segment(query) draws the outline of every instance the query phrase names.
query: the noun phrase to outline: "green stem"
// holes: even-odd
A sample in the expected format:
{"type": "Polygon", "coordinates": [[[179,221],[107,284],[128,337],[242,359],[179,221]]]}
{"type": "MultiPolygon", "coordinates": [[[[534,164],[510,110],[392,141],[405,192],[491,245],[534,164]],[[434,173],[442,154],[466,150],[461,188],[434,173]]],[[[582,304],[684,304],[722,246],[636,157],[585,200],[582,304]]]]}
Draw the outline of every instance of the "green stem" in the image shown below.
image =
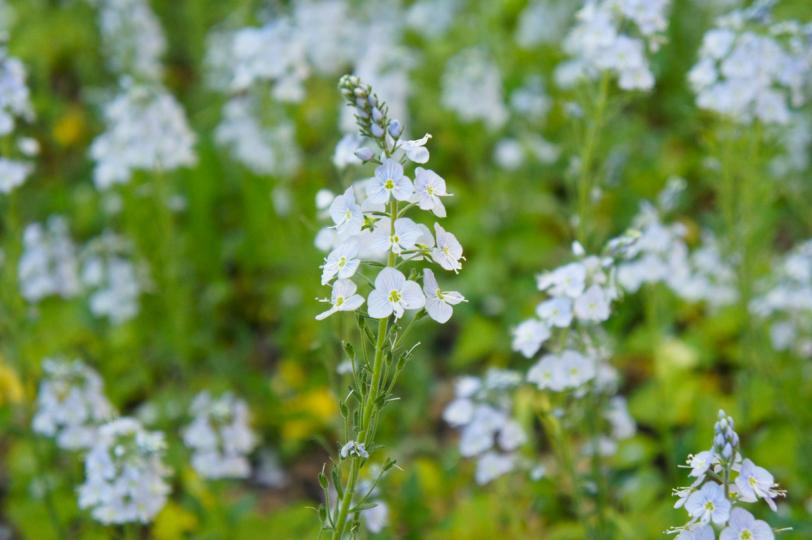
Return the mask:
{"type": "Polygon", "coordinates": [[[602,128],[608,99],[609,83],[609,76],[605,72],[601,79],[592,121],[588,126],[580,157],[580,173],[577,186],[578,204],[578,216],[577,239],[587,249],[590,232],[587,217],[591,212],[590,201],[593,184],[593,170],[597,141],[602,128]]]}
{"type": "MultiPolygon", "coordinates": [[[[384,347],[388,330],[389,318],[379,319],[373,366],[373,370],[369,390],[365,399],[359,429],[358,442],[367,447],[371,441],[371,435],[375,430],[372,424],[376,416],[378,396],[382,381],[384,357],[384,347]]],[[[360,470],[360,457],[355,456],[351,458],[349,477],[340,503],[338,516],[332,536],[333,540],[341,540],[344,531],[360,470]]],[[[397,203],[393,200],[390,205],[390,234],[394,234],[394,225],[397,214],[397,203]]],[[[387,263],[388,267],[395,267],[395,254],[390,250],[387,263]]]]}

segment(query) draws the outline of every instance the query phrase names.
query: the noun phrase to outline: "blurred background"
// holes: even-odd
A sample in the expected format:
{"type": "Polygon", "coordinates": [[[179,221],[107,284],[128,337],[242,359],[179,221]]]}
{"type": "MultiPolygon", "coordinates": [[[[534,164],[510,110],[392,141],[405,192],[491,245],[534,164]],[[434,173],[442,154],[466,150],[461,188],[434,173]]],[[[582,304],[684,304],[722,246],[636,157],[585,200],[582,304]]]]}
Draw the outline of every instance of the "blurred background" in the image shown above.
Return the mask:
{"type": "MultiPolygon", "coordinates": [[[[258,538],[292,539],[317,537],[318,473],[335,450],[341,427],[336,398],[342,387],[339,317],[318,324],[321,252],[314,243],[323,220],[315,198],[320,190],[342,191],[349,182],[372,174],[335,148],[348,129],[336,81],[346,71],[367,77],[414,139],[430,132],[431,168],[444,177],[450,192],[446,225],[465,247],[466,266],[453,283],[468,299],[446,326],[424,323],[415,332],[422,344],[396,390],[403,402],[383,419],[379,440],[401,464],[383,483],[391,526],[369,538],[454,539],[517,538],[575,539],[584,537],[553,476],[535,481],[510,473],[483,487],[474,482],[474,463],[459,457],[456,433],[441,420],[456,377],[498,367],[526,371],[532,362],[511,351],[511,329],[532,313],[538,299],[534,275],[569,261],[573,232],[572,161],[583,145],[574,122],[580,96],[555,83],[555,68],[566,56],[561,45],[577,6],[569,0],[303,2],[215,0],[161,0],[117,2],[110,0],[13,0],[0,3],[9,54],[23,62],[34,115],[15,129],[38,142],[39,152],[27,182],[3,197],[4,315],[0,375],[0,540],[65,538],[258,538]],[[95,523],[76,503],[76,487],[84,477],[81,458],[29,432],[43,358],[80,358],[101,374],[107,397],[120,413],[137,416],[167,436],[172,496],[153,523],[133,533],[95,523]],[[77,258],[107,230],[128,240],[128,252],[142,269],[136,313],[122,322],[98,314],[85,290],[22,298],[13,257],[25,251],[21,231],[31,223],[45,224],[61,215],[77,258]],[[107,106],[121,90],[144,79],[156,80],[179,102],[194,136],[194,162],[160,172],[134,168],[128,183],[100,189],[93,143],[110,126],[107,106]],[[259,441],[248,479],[205,481],[192,470],[178,428],[194,395],[204,389],[233,392],[247,401],[259,441]],[[229,34],[246,27],[260,27],[281,18],[288,20],[306,52],[282,69],[296,72],[294,88],[259,79],[237,88],[222,84],[229,34]],[[265,129],[258,151],[223,128],[227,104],[240,97],[253,100],[248,117],[265,129]],[[148,76],[115,63],[154,46],[160,74],[148,76]],[[105,15],[139,26],[143,14],[138,4],[149,5],[160,33],[128,35],[105,15]],[[170,212],[156,208],[152,194],[163,185],[170,212]]],[[[772,524],[795,528],[780,538],[811,538],[812,374],[808,357],[771,348],[766,329],[759,329],[760,372],[742,382],[743,335],[751,316],[738,304],[717,308],[681,299],[660,283],[623,297],[606,327],[637,434],[621,442],[609,462],[613,515],[622,538],[661,538],[666,527],[683,522],[684,511],[674,510],[671,489],[688,481],[677,463],[710,445],[716,412],[721,407],[736,417],[746,453],[790,492],[772,524]]],[[[653,201],[672,177],[683,178],[687,186],[672,212],[690,247],[700,244],[703,228],[727,234],[715,191],[720,180],[712,116],[697,109],[687,78],[705,31],[735,1],[673,1],[663,45],[650,59],[657,83],[650,92],[611,92],[613,111],[597,143],[601,191],[591,208],[596,246],[629,228],[643,201],[653,201]]],[[[800,167],[770,179],[769,229],[759,272],[769,273],[774,258],[811,235],[808,158],[800,167]]],[[[812,19],[808,0],[787,0],[776,6],[776,18],[812,19]]],[[[765,151],[773,158],[787,152],[783,140],[775,137],[765,151]]],[[[279,55],[296,55],[282,37],[279,55]]],[[[798,150],[808,156],[811,137],[798,150]]]]}

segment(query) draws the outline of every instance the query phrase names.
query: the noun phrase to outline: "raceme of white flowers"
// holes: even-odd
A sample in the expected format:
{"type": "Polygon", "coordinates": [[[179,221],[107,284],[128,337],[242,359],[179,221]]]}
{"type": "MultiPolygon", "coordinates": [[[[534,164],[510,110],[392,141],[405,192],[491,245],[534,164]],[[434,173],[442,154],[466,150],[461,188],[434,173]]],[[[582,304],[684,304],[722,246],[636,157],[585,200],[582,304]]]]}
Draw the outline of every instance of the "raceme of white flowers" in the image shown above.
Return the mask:
{"type": "Polygon", "coordinates": [[[812,26],[803,27],[795,21],[772,23],[764,22],[765,14],[760,11],[757,19],[748,9],[731,13],[718,19],[716,27],[705,33],[697,62],[687,76],[696,95],[698,107],[719,113],[739,122],[746,123],[758,120],[766,124],[789,124],[791,117],[790,110],[804,102],[804,92],[812,64],[812,55],[809,51],[808,34],[812,26]]]}
{"type": "Polygon", "coordinates": [[[721,531],[720,540],[773,540],[775,536],[772,528],[764,521],[756,519],[750,512],[742,507],[742,503],[756,503],[762,499],[774,512],[777,508],[775,498],[786,495],[785,491],[779,489],[771,473],[741,455],[738,435],[735,430],[733,419],[720,410],[714,429],[714,439],[711,449],[689,456],[686,467],[691,469],[690,475],[694,480],[690,486],[675,489],[673,494],[679,498],[674,508],[685,508],[689,515],[689,520],[685,525],[669,529],[669,533],[677,534],[676,540],[715,539],[717,530],[721,531]]]}
{"type": "Polygon", "coordinates": [[[101,426],[85,459],[85,482],[78,488],[80,508],[90,509],[93,518],[105,524],[118,524],[134,522],[148,523],[165,505],[170,489],[166,479],[170,472],[163,461],[166,444],[162,433],[146,431],[136,419],[122,417],[101,426]]]}
{"type": "Polygon", "coordinates": [[[183,432],[184,443],[193,451],[192,465],[201,476],[208,478],[243,478],[249,475],[251,470],[247,455],[255,448],[257,441],[249,423],[249,410],[245,402],[229,393],[214,398],[209,392],[205,391],[197,395],[193,401],[190,409],[193,419],[183,432]]]}
{"type": "Polygon", "coordinates": [[[387,150],[379,159],[368,149],[361,150],[364,160],[378,162],[373,178],[357,182],[331,200],[328,212],[333,224],[320,234],[322,244],[329,252],[322,267],[322,285],[332,284],[331,296],[322,300],[331,307],[316,317],[321,320],[339,311],[355,311],[365,304],[368,315],[373,318],[402,317],[406,311],[417,311],[425,308],[428,315],[437,322],[445,323],[450,317],[454,306],[465,300],[460,293],[444,288],[429,267],[416,276],[422,278],[422,285],[392,265],[379,270],[372,289],[366,297],[358,294],[358,285],[353,279],[363,267],[380,268],[379,263],[388,259],[404,262],[433,262],[446,271],[459,272],[464,259],[462,247],[454,235],[435,222],[432,227],[415,221],[398,211],[396,220],[386,217],[386,207],[418,208],[433,217],[445,217],[444,199],[449,196],[444,179],[433,171],[417,166],[411,179],[404,168],[410,163],[422,165],[428,161],[429,153],[425,146],[431,135],[418,140],[400,141],[402,129],[398,121],[387,118],[385,107],[355,78],[343,78],[341,88],[349,88],[345,96],[354,102],[367,135],[382,142],[387,150]],[[358,88],[358,97],[350,98],[347,93],[358,88]]]}
{"type": "Polygon", "coordinates": [[[78,360],[68,361],[54,358],[44,360],[42,365],[44,376],[40,384],[37,399],[37,408],[32,425],[34,432],[54,438],[59,446],[66,449],[87,449],[95,442],[99,425],[114,416],[114,410],[104,395],[102,380],[96,372],[85,364],[78,360]]]}
{"type": "Polygon", "coordinates": [[[452,427],[460,430],[459,450],[462,457],[476,457],[476,480],[478,484],[483,485],[513,470],[518,466],[527,466],[524,460],[517,454],[517,450],[528,440],[527,434],[517,420],[513,418],[511,393],[522,381],[521,375],[517,372],[506,370],[490,369],[483,378],[468,376],[458,379],[455,384],[455,398],[446,408],[443,413],[444,420],[452,427]]]}
{"type": "Polygon", "coordinates": [[[750,310],[752,314],[769,322],[772,344],[778,350],[790,350],[803,357],[812,357],[812,241],[808,240],[789,251],[773,267],[773,273],[759,284],[760,293],[751,301],[750,310]]]}
{"type": "Polygon", "coordinates": [[[516,31],[515,38],[518,45],[526,49],[533,48],[541,44],[556,44],[564,38],[566,28],[575,6],[575,2],[558,2],[554,0],[531,0],[521,13],[516,31]]]}
{"type": "Polygon", "coordinates": [[[469,48],[458,53],[448,61],[442,80],[442,105],[453,111],[465,122],[483,121],[488,129],[495,130],[503,126],[508,119],[509,114],[504,99],[502,84],[502,76],[497,64],[493,62],[486,52],[479,48],[469,48]]]}
{"type": "MultiPolygon", "coordinates": [[[[33,119],[33,112],[30,100],[29,90],[26,83],[26,71],[24,65],[16,58],[9,55],[5,46],[0,46],[0,136],[10,136],[15,130],[19,121],[29,121],[33,119]]],[[[32,171],[33,167],[28,161],[10,155],[0,157],[0,193],[7,194],[24,183],[32,171]]],[[[38,143],[33,139],[23,137],[18,139],[15,150],[24,157],[31,157],[39,151],[38,143]]]]}
{"type": "Polygon", "coordinates": [[[649,91],[654,86],[654,75],[651,71],[646,51],[656,51],[662,41],[662,35],[667,27],[667,16],[670,0],[587,0],[576,14],[576,22],[565,39],[564,50],[571,58],[558,66],[555,75],[558,85],[567,89],[584,79],[594,79],[604,72],[615,75],[620,89],[649,91]]]}
{"type": "Polygon", "coordinates": [[[193,148],[196,138],[188,125],[183,110],[175,98],[158,84],[145,85],[125,80],[119,94],[104,107],[106,130],[93,141],[90,153],[96,163],[94,171],[94,181],[98,189],[106,189],[113,185],[128,182],[135,170],[144,170],[153,172],[168,171],[194,164],[196,160],[193,148]]]}
{"type": "Polygon", "coordinates": [[[151,9],[147,0],[89,0],[98,6],[99,26],[106,58],[112,71],[119,74],[127,74],[141,80],[156,81],[160,80],[163,69],[161,60],[166,48],[166,40],[157,18],[151,9]]]}
{"type": "Polygon", "coordinates": [[[66,299],[75,296],[80,292],[81,285],[75,246],[70,238],[67,221],[63,217],[54,215],[49,218],[46,224],[34,223],[28,225],[25,229],[23,237],[23,251],[18,264],[18,277],[21,295],[30,302],[35,303],[54,294],[66,299]]]}

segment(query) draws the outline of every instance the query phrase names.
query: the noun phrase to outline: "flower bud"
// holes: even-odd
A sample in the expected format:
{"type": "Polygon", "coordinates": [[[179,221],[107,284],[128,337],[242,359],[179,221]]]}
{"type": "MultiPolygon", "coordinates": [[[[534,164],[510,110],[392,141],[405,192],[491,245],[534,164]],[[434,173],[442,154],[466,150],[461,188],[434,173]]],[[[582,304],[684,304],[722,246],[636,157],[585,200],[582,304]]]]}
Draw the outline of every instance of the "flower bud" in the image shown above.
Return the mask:
{"type": "Polygon", "coordinates": [[[384,131],[382,127],[378,124],[374,123],[372,123],[370,129],[371,132],[374,137],[379,138],[383,137],[384,133],[384,131]]]}
{"type": "Polygon", "coordinates": [[[402,126],[399,121],[395,119],[389,125],[388,130],[390,135],[395,139],[399,138],[403,130],[402,126]]]}
{"type": "Polygon", "coordinates": [[[370,161],[374,157],[374,153],[372,149],[366,147],[362,147],[357,149],[354,154],[357,158],[364,162],[370,161]]]}

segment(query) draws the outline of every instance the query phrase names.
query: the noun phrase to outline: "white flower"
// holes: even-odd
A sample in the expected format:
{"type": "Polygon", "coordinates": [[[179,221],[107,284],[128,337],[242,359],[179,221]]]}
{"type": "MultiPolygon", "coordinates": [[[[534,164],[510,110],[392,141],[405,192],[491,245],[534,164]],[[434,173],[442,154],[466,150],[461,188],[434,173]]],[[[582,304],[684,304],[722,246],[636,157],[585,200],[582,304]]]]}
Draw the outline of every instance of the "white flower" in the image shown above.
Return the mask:
{"type": "Polygon", "coordinates": [[[375,506],[361,510],[361,515],[364,521],[365,526],[371,533],[376,534],[382,531],[388,522],[388,506],[381,501],[376,501],[375,506]]]}
{"type": "Polygon", "coordinates": [[[483,485],[511,471],[515,465],[515,458],[511,455],[504,455],[493,452],[488,452],[480,457],[477,461],[476,473],[475,475],[476,481],[479,485],[483,485]]]}
{"type": "Polygon", "coordinates": [[[390,196],[396,200],[401,201],[406,201],[410,199],[414,192],[414,187],[409,178],[403,174],[403,168],[401,164],[390,158],[383,161],[381,165],[376,168],[374,179],[367,189],[367,195],[369,202],[376,204],[381,204],[386,203],[390,200],[390,196]]]}
{"type": "Polygon", "coordinates": [[[101,49],[105,54],[107,62],[114,71],[120,74],[127,74],[157,81],[162,73],[161,57],[166,50],[166,40],[156,16],[146,0],[106,0],[99,3],[99,23],[103,44],[101,49]]]}
{"type": "Polygon", "coordinates": [[[360,443],[356,441],[352,440],[346,443],[340,450],[339,454],[342,459],[345,459],[349,457],[359,457],[363,459],[369,458],[369,455],[365,448],[364,443],[360,443]]]}
{"type": "Polygon", "coordinates": [[[571,298],[578,298],[584,291],[586,280],[586,269],[584,265],[576,262],[558,268],[552,272],[542,274],[537,277],[537,286],[539,290],[544,291],[549,289],[549,293],[554,296],[567,296],[571,298]]]}
{"type": "Polygon", "coordinates": [[[193,150],[195,136],[188,125],[183,109],[174,97],[156,83],[152,85],[127,84],[118,96],[104,107],[106,130],[93,141],[90,151],[91,157],[95,160],[94,179],[97,188],[105,189],[114,184],[128,182],[134,169],[170,171],[183,166],[192,165],[196,159],[193,150]]]}
{"type": "Polygon", "coordinates": [[[245,402],[228,393],[214,399],[208,392],[204,391],[196,396],[191,405],[192,422],[183,431],[183,442],[193,450],[192,465],[201,476],[208,478],[236,478],[247,477],[250,472],[250,465],[247,456],[257,444],[257,439],[250,427],[249,410],[245,402]]]}
{"type": "Polygon", "coordinates": [[[376,222],[371,241],[371,246],[374,251],[385,252],[391,251],[396,254],[400,254],[405,251],[414,250],[424,231],[413,220],[404,217],[396,219],[393,231],[391,226],[391,222],[389,218],[382,218],[376,222]]]}
{"type": "Polygon", "coordinates": [[[506,451],[514,451],[527,441],[527,436],[519,423],[512,419],[507,421],[500,431],[498,437],[499,446],[506,451]]]}
{"type": "Polygon", "coordinates": [[[609,299],[604,289],[597,285],[592,285],[585,293],[576,299],[574,305],[574,312],[578,319],[586,321],[594,321],[598,322],[607,320],[609,317],[609,299]]]}
{"type": "Polygon", "coordinates": [[[537,385],[540,390],[549,389],[555,391],[560,391],[565,389],[568,383],[566,374],[563,365],[555,355],[545,355],[533,366],[528,370],[527,379],[528,381],[537,385]]]}
{"type": "Polygon", "coordinates": [[[361,164],[361,160],[357,157],[355,153],[363,144],[363,140],[358,134],[345,134],[339,141],[336,146],[333,157],[333,163],[336,168],[340,170],[344,169],[349,165],[357,165],[361,164]]]}
{"type": "Polygon", "coordinates": [[[716,537],[713,529],[710,525],[696,524],[694,525],[690,525],[686,528],[680,531],[674,540],[715,540],[716,537]]]}
{"type": "Polygon", "coordinates": [[[568,350],[562,352],[558,358],[562,365],[567,386],[577,388],[596,377],[596,372],[595,365],[593,361],[577,351],[568,350]]]}
{"type": "Polygon", "coordinates": [[[357,309],[364,303],[364,299],[360,295],[356,294],[357,288],[356,284],[348,279],[337,279],[333,286],[330,300],[322,300],[331,303],[331,308],[317,315],[315,320],[322,320],[336,312],[343,311],[353,311],[357,309]]]}
{"type": "Polygon", "coordinates": [[[4,158],[0,158],[0,192],[5,194],[9,193],[24,183],[27,178],[30,174],[33,168],[31,164],[22,161],[4,158]]]}
{"type": "Polygon", "coordinates": [[[774,512],[776,509],[776,505],[773,499],[782,493],[779,491],[775,490],[776,485],[772,474],[765,469],[756,465],[749,459],[745,459],[742,464],[735,482],[735,486],[742,501],[751,503],[756,502],[758,498],[763,498],[774,512]]]}
{"type": "Polygon", "coordinates": [[[458,427],[466,425],[472,420],[474,412],[474,404],[470,399],[464,398],[458,398],[451,402],[446,408],[443,413],[443,418],[447,423],[453,427],[458,427]]]}
{"type": "Polygon", "coordinates": [[[43,363],[44,377],[40,385],[37,397],[37,410],[33,418],[32,427],[35,432],[56,438],[56,442],[62,449],[79,449],[88,448],[93,445],[99,425],[113,416],[114,411],[103,392],[103,382],[97,373],[80,361],[67,362],[60,359],[46,359],[43,363]]]}
{"type": "Polygon", "coordinates": [[[724,524],[727,521],[730,514],[731,504],[725,496],[723,487],[715,482],[706,482],[701,488],[690,495],[685,503],[685,507],[691,517],[703,524],[711,522],[718,525],[724,524]]]}
{"type": "Polygon", "coordinates": [[[360,259],[357,257],[358,253],[358,244],[356,239],[351,239],[338,246],[329,253],[322,268],[323,268],[321,281],[322,285],[327,285],[336,275],[340,279],[349,279],[354,275],[360,264],[360,259]]]}
{"type": "Polygon", "coordinates": [[[329,213],[332,220],[339,235],[343,237],[356,235],[360,232],[363,225],[363,215],[361,207],[357,204],[352,185],[341,195],[335,197],[329,207],[329,213]]]}
{"type": "Polygon", "coordinates": [[[536,313],[539,318],[550,325],[562,328],[566,328],[571,324],[573,316],[572,307],[572,300],[566,297],[555,297],[541,303],[537,306],[536,313]]]}
{"type": "Polygon", "coordinates": [[[418,166],[415,170],[415,180],[414,184],[415,192],[415,201],[421,210],[431,210],[437,217],[445,217],[447,213],[440,197],[450,196],[446,191],[446,185],[444,179],[431,170],[424,169],[418,166]]]}
{"type": "Polygon", "coordinates": [[[424,164],[429,161],[429,152],[425,145],[432,136],[428,133],[419,139],[406,141],[401,143],[399,147],[404,153],[409,160],[415,163],[424,164]]]}
{"type": "Polygon", "coordinates": [[[407,280],[401,272],[393,268],[388,267],[381,270],[375,281],[375,288],[368,296],[368,308],[370,317],[379,319],[388,317],[393,314],[397,320],[404,315],[405,310],[417,310],[425,306],[425,298],[417,282],[407,280]]]}
{"type": "Polygon", "coordinates": [[[698,478],[703,478],[704,476],[715,460],[715,454],[711,451],[702,451],[697,454],[689,456],[688,463],[692,470],[688,475],[698,478]]]}
{"type": "Polygon", "coordinates": [[[433,260],[446,270],[452,270],[457,273],[462,267],[460,260],[464,260],[462,246],[452,233],[445,231],[439,224],[435,223],[434,225],[436,236],[436,245],[431,252],[433,260]]]}
{"type": "Polygon", "coordinates": [[[163,433],[145,431],[138,421],[127,417],[117,419],[101,427],[93,441],[93,445],[85,459],[86,480],[79,488],[79,508],[90,508],[93,518],[105,524],[119,524],[131,522],[149,523],[165,504],[170,490],[165,478],[170,472],[162,461],[165,448],[163,433]]]}
{"type": "Polygon", "coordinates": [[[224,147],[230,152],[234,159],[248,167],[257,174],[283,176],[290,176],[300,164],[301,153],[296,144],[295,135],[295,124],[286,118],[279,118],[267,125],[263,123],[262,103],[258,96],[250,94],[231,97],[222,108],[222,118],[215,131],[215,139],[218,144],[224,147]]]}
{"type": "Polygon", "coordinates": [[[463,295],[456,291],[445,291],[440,289],[433,273],[429,268],[424,269],[423,290],[426,300],[425,305],[428,315],[434,320],[442,324],[449,320],[453,312],[452,306],[466,300],[463,295]]]}
{"type": "Polygon", "coordinates": [[[746,510],[739,508],[735,508],[731,511],[729,525],[722,531],[719,540],[774,540],[775,536],[773,531],[769,525],[764,521],[755,519],[753,515],[746,510]]]}
{"type": "Polygon", "coordinates": [[[535,354],[541,346],[551,335],[550,327],[542,322],[535,319],[529,319],[518,325],[513,331],[513,335],[512,348],[529,358],[535,354]]]}
{"type": "Polygon", "coordinates": [[[47,224],[33,223],[26,226],[23,236],[23,251],[18,264],[18,278],[22,296],[30,302],[37,302],[50,295],[57,295],[63,298],[70,298],[79,293],[81,287],[75,247],[70,237],[66,220],[62,217],[54,215],[49,218],[47,224]]]}

